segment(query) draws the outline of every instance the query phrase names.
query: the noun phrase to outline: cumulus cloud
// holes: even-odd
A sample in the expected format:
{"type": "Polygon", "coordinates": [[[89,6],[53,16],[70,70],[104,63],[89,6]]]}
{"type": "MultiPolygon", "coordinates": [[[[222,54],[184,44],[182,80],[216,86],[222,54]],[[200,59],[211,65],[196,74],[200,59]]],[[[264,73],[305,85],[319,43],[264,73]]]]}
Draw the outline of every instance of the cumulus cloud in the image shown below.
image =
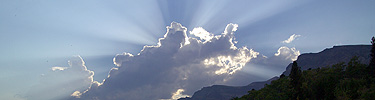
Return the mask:
{"type": "Polygon", "coordinates": [[[187,95],[182,94],[183,91],[184,93],[184,89],[179,89],[174,93],[173,94],[171,99],[174,100],[176,100],[180,98],[190,97],[187,95]]]}
{"type": "Polygon", "coordinates": [[[295,48],[294,47],[290,48],[286,47],[287,46],[284,46],[280,47],[277,51],[277,53],[275,53],[275,56],[277,56],[281,57],[285,59],[289,59],[293,61],[297,60],[298,56],[300,55],[300,51],[299,51],[295,48]]]}
{"type": "Polygon", "coordinates": [[[111,99],[134,100],[176,99],[180,97],[192,95],[197,90],[205,86],[216,84],[225,84],[233,79],[238,79],[236,74],[249,62],[253,59],[257,57],[259,53],[246,47],[237,47],[234,42],[235,38],[234,33],[237,30],[238,24],[228,24],[222,34],[215,36],[202,28],[195,28],[190,33],[200,38],[188,37],[186,34],[187,29],[179,23],[172,22],[170,26],[167,26],[167,32],[164,37],[159,39],[158,45],[154,46],[146,46],[136,55],[128,53],[118,54],[113,60],[118,67],[111,70],[106,80],[102,83],[95,83],[88,90],[83,93],[80,92],[74,93],[74,96],[79,98],[71,98],[74,99],[97,99],[104,100],[111,99]]]}
{"type": "Polygon", "coordinates": [[[68,61],[69,67],[52,67],[50,72],[41,76],[40,81],[41,82],[35,85],[26,93],[24,97],[27,99],[34,100],[55,100],[68,99],[72,94],[77,95],[90,87],[90,86],[93,82],[93,78],[94,72],[91,71],[86,69],[85,63],[81,57],[79,56],[74,56],[68,61]]]}
{"type": "Polygon", "coordinates": [[[121,54],[117,54],[113,60],[113,61],[115,65],[120,67],[123,61],[129,61],[132,56],[133,58],[133,55],[129,53],[125,53],[121,54]]]}
{"type": "Polygon", "coordinates": [[[253,75],[268,78],[272,77],[276,75],[280,75],[285,69],[285,67],[293,61],[297,59],[300,54],[300,51],[293,47],[291,48],[284,46],[281,47],[275,50],[275,54],[268,57],[264,55],[259,56],[256,58],[251,60],[251,62],[247,64],[249,66],[244,68],[243,70],[253,75]]]}
{"type": "Polygon", "coordinates": [[[215,74],[219,74],[217,75],[228,73],[228,74],[232,74],[236,72],[238,70],[242,69],[243,66],[251,60],[249,59],[256,58],[259,53],[252,50],[250,50],[245,47],[239,49],[240,51],[237,55],[227,56],[220,56],[208,58],[204,60],[204,65],[209,66],[221,67],[220,68],[220,69],[215,71],[215,74]]]}
{"type": "Polygon", "coordinates": [[[286,40],[282,41],[282,43],[290,43],[296,39],[296,38],[301,36],[302,35],[298,35],[294,34],[292,35],[286,40]]]}
{"type": "Polygon", "coordinates": [[[199,28],[194,28],[191,32],[190,30],[190,34],[192,34],[197,37],[198,37],[202,40],[206,41],[210,41],[214,36],[214,35],[208,32],[204,29],[201,27],[197,27],[199,28]]]}

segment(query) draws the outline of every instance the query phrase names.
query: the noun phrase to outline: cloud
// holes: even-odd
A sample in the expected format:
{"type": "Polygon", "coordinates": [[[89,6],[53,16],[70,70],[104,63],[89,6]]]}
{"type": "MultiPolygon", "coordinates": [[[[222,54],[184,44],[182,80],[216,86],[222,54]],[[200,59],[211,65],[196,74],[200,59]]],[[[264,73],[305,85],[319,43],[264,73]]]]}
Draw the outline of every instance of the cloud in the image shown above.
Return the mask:
{"type": "Polygon", "coordinates": [[[117,54],[113,60],[114,64],[117,66],[121,66],[122,62],[125,61],[129,61],[132,56],[133,58],[133,55],[129,53],[124,53],[122,54],[117,54]]]}
{"type": "Polygon", "coordinates": [[[179,89],[174,93],[173,94],[171,99],[176,100],[180,98],[190,97],[190,96],[182,94],[183,91],[184,93],[184,89],[179,89]]]}
{"type": "Polygon", "coordinates": [[[275,50],[275,54],[268,57],[264,55],[261,55],[256,58],[252,59],[242,71],[244,71],[252,75],[247,75],[249,76],[257,76],[265,78],[268,78],[280,75],[285,69],[286,66],[292,62],[297,59],[300,54],[300,51],[293,47],[294,48],[285,47],[287,46],[283,46],[275,50]]]}
{"type": "Polygon", "coordinates": [[[289,59],[293,61],[297,60],[297,59],[300,54],[300,50],[299,52],[296,48],[292,47],[294,48],[289,48],[285,46],[283,46],[279,48],[277,52],[276,54],[275,52],[275,56],[281,57],[285,59],[289,59]]]}
{"type": "Polygon", "coordinates": [[[199,28],[194,28],[191,32],[190,30],[190,34],[192,34],[197,37],[198,37],[202,40],[206,41],[210,41],[214,36],[214,35],[208,32],[204,29],[201,27],[197,27],[199,28]]]}
{"type": "Polygon", "coordinates": [[[86,69],[85,63],[81,57],[79,56],[74,56],[68,61],[69,67],[52,67],[50,72],[46,74],[41,76],[40,81],[39,83],[35,85],[26,93],[24,97],[27,99],[34,100],[55,100],[68,99],[72,94],[73,93],[77,94],[84,91],[84,90],[88,89],[93,82],[93,78],[94,72],[91,71],[86,69]]]}
{"type": "Polygon", "coordinates": [[[195,28],[190,33],[200,38],[188,37],[186,34],[187,29],[179,23],[172,22],[170,26],[167,26],[167,32],[164,37],[159,39],[158,45],[154,46],[146,46],[136,55],[128,53],[124,53],[116,55],[113,60],[118,67],[111,70],[108,76],[103,83],[95,83],[86,91],[82,93],[74,93],[75,97],[81,97],[71,99],[99,99],[103,100],[110,99],[141,100],[170,99],[175,99],[182,96],[189,96],[202,87],[215,84],[226,84],[233,79],[241,79],[238,74],[245,65],[253,59],[257,57],[259,53],[246,47],[237,47],[234,42],[235,38],[234,33],[237,30],[238,24],[228,24],[222,34],[215,36],[201,28],[195,28]]]}
{"type": "Polygon", "coordinates": [[[252,50],[250,50],[245,47],[239,49],[240,51],[237,55],[227,56],[219,56],[205,59],[204,61],[204,65],[209,66],[214,66],[221,67],[219,70],[215,71],[215,74],[219,74],[217,75],[228,73],[228,74],[232,74],[236,72],[238,70],[242,69],[243,66],[251,60],[249,59],[256,58],[259,53],[252,50]]]}
{"type": "Polygon", "coordinates": [[[52,67],[51,70],[54,71],[59,71],[57,70],[61,71],[67,69],[69,67],[52,67]]]}
{"type": "Polygon", "coordinates": [[[296,38],[301,36],[302,35],[298,35],[294,34],[292,35],[286,40],[282,41],[282,43],[290,43],[296,39],[296,38]]]}

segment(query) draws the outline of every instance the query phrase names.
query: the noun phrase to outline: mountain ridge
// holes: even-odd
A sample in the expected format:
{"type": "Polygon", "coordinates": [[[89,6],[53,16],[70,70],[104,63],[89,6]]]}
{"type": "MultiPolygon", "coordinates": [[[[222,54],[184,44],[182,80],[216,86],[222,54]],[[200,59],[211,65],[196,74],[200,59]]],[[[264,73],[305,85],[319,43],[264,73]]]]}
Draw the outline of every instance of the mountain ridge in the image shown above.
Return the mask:
{"type": "MultiPolygon", "coordinates": [[[[360,62],[363,63],[369,63],[370,55],[369,57],[370,53],[371,45],[342,45],[340,46],[334,46],[331,48],[327,48],[320,52],[316,53],[305,53],[300,55],[296,61],[301,66],[301,70],[308,70],[309,68],[314,69],[321,67],[325,67],[342,62],[348,62],[353,56],[357,56],[360,62]],[[315,62],[313,63],[308,63],[310,62],[315,62]]],[[[282,73],[287,76],[288,76],[290,72],[292,64],[291,62],[286,68],[286,70],[282,73]]]]}
{"type": "Polygon", "coordinates": [[[180,100],[219,100],[216,98],[220,98],[224,100],[231,99],[231,98],[241,96],[247,94],[247,90],[248,91],[252,89],[258,90],[264,87],[264,84],[270,84],[271,82],[271,81],[279,79],[280,78],[276,76],[266,81],[254,82],[250,83],[249,85],[243,86],[234,86],[218,85],[214,85],[206,87],[204,87],[196,92],[195,92],[191,98],[189,97],[177,99],[180,100]]]}
{"type": "MultiPolygon", "coordinates": [[[[339,46],[334,46],[331,48],[327,48],[320,52],[316,53],[305,53],[298,56],[297,62],[303,71],[304,70],[313,69],[321,67],[325,67],[342,62],[348,62],[353,56],[357,56],[360,62],[363,63],[368,63],[370,58],[369,54],[370,56],[371,45],[343,45],[339,46]],[[309,63],[311,62],[316,62],[314,63],[309,63]]],[[[177,99],[180,100],[228,100],[234,97],[242,96],[242,94],[247,94],[247,91],[249,91],[252,89],[258,90],[264,87],[265,84],[270,84],[271,81],[278,79],[278,77],[274,77],[266,81],[257,82],[253,82],[246,86],[235,86],[215,85],[211,86],[202,88],[202,89],[195,92],[192,97],[183,98],[177,99]],[[253,84],[255,86],[249,86],[253,84]],[[224,88],[228,90],[223,90],[224,88]]],[[[289,75],[291,69],[292,63],[290,63],[286,68],[286,70],[281,74],[288,75],[289,75]]]]}

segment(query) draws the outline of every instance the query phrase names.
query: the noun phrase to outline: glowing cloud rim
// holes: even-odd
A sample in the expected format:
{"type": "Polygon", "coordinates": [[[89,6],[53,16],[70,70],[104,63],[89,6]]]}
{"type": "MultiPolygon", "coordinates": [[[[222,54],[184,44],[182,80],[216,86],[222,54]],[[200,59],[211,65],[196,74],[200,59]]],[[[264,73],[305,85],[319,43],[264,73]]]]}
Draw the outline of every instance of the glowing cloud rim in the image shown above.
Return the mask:
{"type": "Polygon", "coordinates": [[[282,43],[287,43],[287,44],[292,42],[293,41],[297,38],[301,36],[302,35],[298,35],[294,34],[292,35],[286,40],[282,41],[282,43]]]}
{"type": "Polygon", "coordinates": [[[120,99],[120,98],[133,99],[176,99],[182,97],[186,97],[190,95],[198,89],[205,86],[221,83],[225,83],[236,77],[235,73],[243,68],[252,59],[257,57],[259,53],[246,47],[239,47],[235,46],[236,43],[234,33],[239,25],[230,23],[226,27],[224,32],[216,36],[201,27],[195,28],[189,33],[199,38],[190,37],[186,36],[187,28],[176,22],[172,22],[171,25],[166,27],[167,31],[163,38],[159,38],[157,45],[149,46],[144,46],[142,50],[136,55],[128,53],[117,54],[113,59],[114,64],[118,67],[112,69],[109,73],[107,78],[101,83],[92,83],[92,86],[87,90],[82,93],[80,92],[75,92],[71,95],[78,99],[94,98],[109,99],[108,97],[120,99]],[[141,82],[134,83],[132,80],[138,80],[134,76],[142,77],[141,82]],[[149,95],[142,97],[134,96],[138,93],[145,93],[149,95]],[[148,94],[148,92],[154,92],[161,91],[160,89],[164,90],[161,92],[148,94]],[[106,91],[114,89],[121,92],[106,91]],[[131,85],[121,86],[120,84],[129,84],[131,85]],[[119,84],[119,86],[115,86],[110,84],[119,84]],[[212,78],[214,78],[209,81],[206,80],[212,78]],[[149,84],[151,82],[154,84],[149,84]]]}

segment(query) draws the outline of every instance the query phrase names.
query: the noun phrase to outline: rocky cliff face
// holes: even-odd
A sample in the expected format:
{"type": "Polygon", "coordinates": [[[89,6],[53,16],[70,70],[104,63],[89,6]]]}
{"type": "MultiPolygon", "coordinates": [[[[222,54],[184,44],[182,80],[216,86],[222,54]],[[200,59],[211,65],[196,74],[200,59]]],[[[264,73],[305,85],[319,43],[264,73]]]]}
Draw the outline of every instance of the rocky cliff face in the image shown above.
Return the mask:
{"type": "MultiPolygon", "coordinates": [[[[297,60],[296,60],[298,64],[302,69],[302,70],[313,69],[321,67],[328,67],[328,66],[342,62],[348,62],[353,56],[357,56],[361,62],[361,63],[368,64],[370,58],[369,54],[370,54],[371,45],[347,45],[343,46],[334,46],[333,48],[329,48],[322,51],[318,53],[306,53],[299,56],[297,60]]],[[[232,98],[233,97],[239,97],[245,95],[249,90],[253,89],[257,90],[263,88],[265,84],[269,84],[274,80],[278,79],[278,77],[274,77],[266,81],[260,82],[254,82],[246,86],[239,86],[239,87],[219,85],[214,85],[209,87],[205,87],[198,91],[194,93],[192,97],[190,98],[182,98],[178,100],[228,100],[232,98]]],[[[289,75],[291,69],[292,63],[287,66],[287,67],[283,74],[285,75],[289,75]]]]}

